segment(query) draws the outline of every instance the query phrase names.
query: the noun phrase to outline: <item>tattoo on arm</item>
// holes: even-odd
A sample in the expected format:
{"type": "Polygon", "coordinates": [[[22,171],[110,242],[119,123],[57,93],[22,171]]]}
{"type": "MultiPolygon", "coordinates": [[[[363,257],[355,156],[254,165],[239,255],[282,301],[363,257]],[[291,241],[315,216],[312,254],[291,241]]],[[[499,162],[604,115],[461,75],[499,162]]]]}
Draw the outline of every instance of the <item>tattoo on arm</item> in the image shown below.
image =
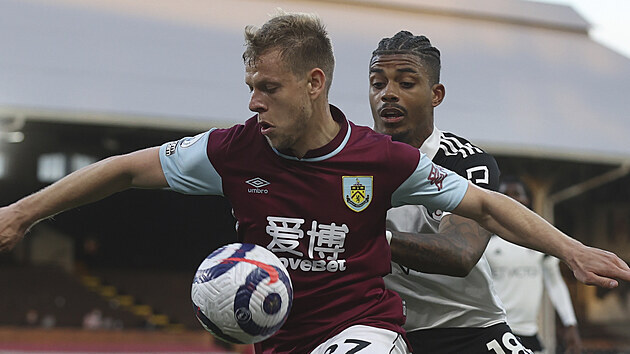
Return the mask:
{"type": "Polygon", "coordinates": [[[486,247],[491,234],[472,220],[455,215],[449,214],[442,219],[438,234],[410,233],[392,231],[392,240],[391,244],[392,260],[404,267],[423,272],[459,276],[466,276],[478,261],[486,247]]]}

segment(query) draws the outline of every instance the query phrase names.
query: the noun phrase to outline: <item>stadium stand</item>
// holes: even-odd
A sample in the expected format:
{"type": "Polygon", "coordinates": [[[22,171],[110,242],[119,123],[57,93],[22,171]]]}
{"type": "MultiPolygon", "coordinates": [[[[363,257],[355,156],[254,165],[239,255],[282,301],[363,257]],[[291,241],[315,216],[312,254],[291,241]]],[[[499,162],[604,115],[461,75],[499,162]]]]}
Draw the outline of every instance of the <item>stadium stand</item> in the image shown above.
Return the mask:
{"type": "Polygon", "coordinates": [[[92,270],[91,274],[114,286],[118,291],[126,293],[133,297],[135,304],[149,306],[145,310],[155,314],[162,314],[168,319],[167,323],[157,323],[163,326],[182,324],[186,329],[196,330],[202,328],[193,314],[190,296],[191,283],[193,274],[189,272],[178,272],[139,270],[121,270],[109,269],[92,270]]]}
{"type": "Polygon", "coordinates": [[[144,319],[125,310],[116,303],[107,300],[98,294],[83,286],[77,277],[57,267],[51,266],[18,266],[4,265],[0,270],[0,297],[0,325],[13,325],[18,324],[29,325],[26,321],[26,313],[30,310],[35,310],[39,317],[33,325],[37,326],[72,327],[81,327],[84,315],[96,308],[101,310],[104,318],[112,326],[131,328],[144,326],[144,319]],[[41,323],[44,317],[48,318],[48,323],[41,323]]]}

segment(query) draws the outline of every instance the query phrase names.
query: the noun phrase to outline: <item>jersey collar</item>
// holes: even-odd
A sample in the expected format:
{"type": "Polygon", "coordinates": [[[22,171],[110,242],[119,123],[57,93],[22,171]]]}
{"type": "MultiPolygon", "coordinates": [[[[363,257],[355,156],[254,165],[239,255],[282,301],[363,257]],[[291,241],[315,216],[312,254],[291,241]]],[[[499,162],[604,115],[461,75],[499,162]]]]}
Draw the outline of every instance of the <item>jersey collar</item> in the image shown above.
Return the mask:
{"type": "Polygon", "coordinates": [[[308,161],[312,162],[325,160],[338,154],[346,145],[349,139],[351,132],[351,128],[349,122],[341,110],[333,105],[330,105],[331,114],[335,122],[339,123],[340,129],[337,135],[327,144],[319,148],[313,150],[309,150],[302,159],[291,155],[285,154],[272,147],[273,151],[279,156],[286,159],[301,161],[308,161]]]}
{"type": "Polygon", "coordinates": [[[424,142],[420,147],[420,151],[426,155],[431,161],[435,156],[439,148],[440,144],[440,138],[442,133],[435,125],[431,134],[424,142]]]}

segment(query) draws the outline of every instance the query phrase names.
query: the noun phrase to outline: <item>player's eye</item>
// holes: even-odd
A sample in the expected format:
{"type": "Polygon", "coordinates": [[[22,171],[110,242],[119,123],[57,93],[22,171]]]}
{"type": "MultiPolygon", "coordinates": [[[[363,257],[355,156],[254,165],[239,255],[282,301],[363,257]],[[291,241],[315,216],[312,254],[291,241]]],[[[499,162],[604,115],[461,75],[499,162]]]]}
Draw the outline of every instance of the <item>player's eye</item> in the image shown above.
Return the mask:
{"type": "Polygon", "coordinates": [[[383,82],[376,81],[372,82],[372,87],[379,90],[384,88],[385,87],[385,83],[383,82]]]}
{"type": "Polygon", "coordinates": [[[267,93],[271,94],[277,91],[278,87],[275,85],[265,85],[262,90],[267,93]]]}

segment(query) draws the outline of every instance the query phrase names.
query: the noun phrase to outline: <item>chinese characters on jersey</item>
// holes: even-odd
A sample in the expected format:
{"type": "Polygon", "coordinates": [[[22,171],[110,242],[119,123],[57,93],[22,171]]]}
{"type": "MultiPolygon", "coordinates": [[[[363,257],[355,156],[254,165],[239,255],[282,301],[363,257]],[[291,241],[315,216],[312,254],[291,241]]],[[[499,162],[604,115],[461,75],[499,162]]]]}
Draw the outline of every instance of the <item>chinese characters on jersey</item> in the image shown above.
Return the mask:
{"type": "Polygon", "coordinates": [[[346,236],[349,231],[347,225],[325,224],[313,220],[309,228],[304,227],[305,220],[301,218],[295,218],[268,216],[267,221],[266,232],[271,238],[271,242],[267,245],[268,249],[276,254],[288,269],[307,271],[323,271],[334,272],[346,270],[345,259],[341,258],[345,251],[344,247],[346,236]],[[306,255],[299,250],[300,241],[307,236],[308,248],[306,255]]]}

